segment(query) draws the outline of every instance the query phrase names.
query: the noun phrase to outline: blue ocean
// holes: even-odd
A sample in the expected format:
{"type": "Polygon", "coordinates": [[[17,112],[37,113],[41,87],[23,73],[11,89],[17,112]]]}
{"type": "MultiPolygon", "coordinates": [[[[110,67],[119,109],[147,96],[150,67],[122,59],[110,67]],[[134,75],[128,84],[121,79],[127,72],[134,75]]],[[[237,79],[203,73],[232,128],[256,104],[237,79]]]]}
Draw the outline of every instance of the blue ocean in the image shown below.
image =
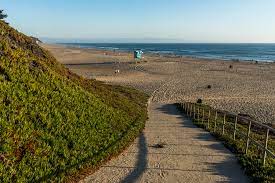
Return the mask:
{"type": "Polygon", "coordinates": [[[142,50],[145,54],[147,53],[171,55],[180,56],[184,56],[200,58],[211,59],[235,60],[246,61],[256,61],[271,62],[275,62],[275,44],[196,44],[156,44],[158,43],[153,44],[145,43],[147,44],[135,43],[137,44],[131,43],[132,44],[126,43],[63,43],[64,45],[82,48],[92,48],[105,50],[130,51],[138,50],[142,50]]]}

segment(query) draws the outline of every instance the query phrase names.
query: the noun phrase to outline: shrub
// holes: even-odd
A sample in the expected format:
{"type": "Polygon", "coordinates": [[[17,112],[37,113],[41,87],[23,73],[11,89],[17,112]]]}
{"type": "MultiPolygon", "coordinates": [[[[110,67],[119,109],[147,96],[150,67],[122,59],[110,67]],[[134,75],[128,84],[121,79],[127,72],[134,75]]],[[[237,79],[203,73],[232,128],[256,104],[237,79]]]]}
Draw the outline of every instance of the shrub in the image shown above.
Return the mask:
{"type": "Polygon", "coordinates": [[[7,14],[2,13],[5,11],[1,10],[0,11],[0,20],[2,20],[8,17],[7,14]]]}
{"type": "Polygon", "coordinates": [[[202,102],[203,104],[202,99],[199,98],[197,101],[197,104],[202,104],[202,102]]]}

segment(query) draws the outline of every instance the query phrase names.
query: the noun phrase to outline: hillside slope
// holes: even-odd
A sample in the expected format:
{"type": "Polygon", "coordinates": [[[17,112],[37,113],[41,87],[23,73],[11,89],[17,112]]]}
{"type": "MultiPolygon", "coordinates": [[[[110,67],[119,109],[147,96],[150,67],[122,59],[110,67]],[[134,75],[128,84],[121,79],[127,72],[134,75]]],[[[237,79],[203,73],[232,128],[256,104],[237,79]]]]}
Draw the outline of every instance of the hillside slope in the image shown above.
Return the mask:
{"type": "Polygon", "coordinates": [[[71,174],[84,167],[89,166],[96,167],[103,161],[125,148],[139,133],[143,129],[147,116],[146,104],[147,96],[135,90],[118,86],[110,86],[97,81],[84,79],[72,73],[55,60],[55,58],[32,41],[32,39],[22,34],[0,21],[0,138],[0,182],[17,182],[58,181],[65,180],[66,175],[71,174]]]}

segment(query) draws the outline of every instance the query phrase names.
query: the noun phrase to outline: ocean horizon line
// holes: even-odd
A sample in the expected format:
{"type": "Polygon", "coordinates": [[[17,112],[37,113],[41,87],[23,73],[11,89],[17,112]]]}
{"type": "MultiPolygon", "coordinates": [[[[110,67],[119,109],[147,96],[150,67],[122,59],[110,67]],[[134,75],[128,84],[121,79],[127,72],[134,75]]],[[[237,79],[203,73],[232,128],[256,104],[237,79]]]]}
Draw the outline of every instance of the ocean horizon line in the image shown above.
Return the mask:
{"type": "MultiPolygon", "coordinates": [[[[91,42],[84,42],[78,41],[80,42],[75,41],[69,42],[71,41],[65,42],[57,42],[59,41],[52,43],[53,44],[207,44],[212,45],[210,44],[217,45],[225,44],[223,45],[230,44],[228,45],[233,44],[260,44],[275,45],[275,41],[274,43],[256,42],[248,43],[250,42],[228,42],[224,43],[214,42],[91,42]]],[[[44,42],[47,43],[47,42],[48,41],[44,42]]]]}
{"type": "Polygon", "coordinates": [[[247,61],[274,62],[275,62],[275,44],[251,43],[235,43],[229,44],[219,43],[215,44],[211,43],[60,43],[58,44],[80,48],[94,49],[120,51],[128,51],[141,50],[146,53],[150,53],[162,55],[170,55],[192,57],[210,59],[232,60],[247,61]]]}

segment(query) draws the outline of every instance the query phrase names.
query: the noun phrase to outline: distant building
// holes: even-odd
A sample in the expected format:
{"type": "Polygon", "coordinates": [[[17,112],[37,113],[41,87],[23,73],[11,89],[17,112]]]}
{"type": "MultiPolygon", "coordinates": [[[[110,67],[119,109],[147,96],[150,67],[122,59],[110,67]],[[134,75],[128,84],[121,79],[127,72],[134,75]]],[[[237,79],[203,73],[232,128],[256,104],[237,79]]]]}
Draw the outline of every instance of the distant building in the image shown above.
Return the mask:
{"type": "Polygon", "coordinates": [[[142,59],[142,57],[143,51],[139,50],[135,50],[137,51],[134,51],[134,58],[137,59],[142,59]]]}

